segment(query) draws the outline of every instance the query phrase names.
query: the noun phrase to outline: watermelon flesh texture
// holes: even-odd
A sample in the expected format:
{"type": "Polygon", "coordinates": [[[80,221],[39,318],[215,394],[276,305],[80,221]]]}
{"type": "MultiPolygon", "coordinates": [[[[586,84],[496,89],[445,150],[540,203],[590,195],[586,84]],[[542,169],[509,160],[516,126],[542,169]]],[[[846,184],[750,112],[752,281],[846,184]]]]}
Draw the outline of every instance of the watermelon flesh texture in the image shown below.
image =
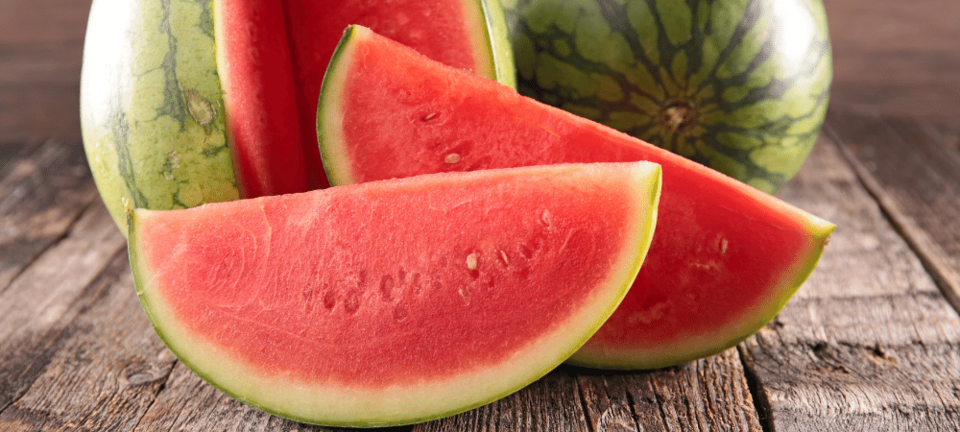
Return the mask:
{"type": "Polygon", "coordinates": [[[251,197],[297,192],[327,186],[317,148],[315,122],[320,79],[345,28],[351,24],[363,24],[440,62],[513,85],[515,79],[503,15],[498,2],[483,0],[423,1],[413,0],[350,1],[320,1],[288,0],[275,2],[219,0],[215,3],[218,65],[224,84],[225,101],[234,148],[234,159],[244,196],[251,197]]]}
{"type": "Polygon", "coordinates": [[[615,314],[570,361],[592,367],[635,369],[664,367],[716,353],[741,342],[771,320],[814,269],[834,225],[715,171],[601,125],[539,103],[491,81],[476,78],[431,61],[364,28],[356,27],[346,34],[324,80],[318,120],[320,143],[329,177],[335,185],[430,173],[569,162],[654,161],[664,166],[664,186],[660,207],[660,223],[649,255],[631,291],[615,314]]]}
{"type": "Polygon", "coordinates": [[[457,413],[504,396],[539,378],[576,351],[614,310],[627,291],[646,254],[656,221],[661,169],[654,163],[576,164],[432,175],[166,211],[134,210],[131,217],[130,257],[139,299],[158,334],[176,355],[200,376],[233,397],[271,413],[304,422],[331,425],[364,426],[407,424],[457,413]]]}
{"type": "Polygon", "coordinates": [[[304,159],[297,109],[295,103],[297,92],[292,77],[292,60],[287,38],[284,14],[279,2],[245,1],[224,0],[216,3],[218,63],[224,89],[224,103],[229,114],[227,118],[235,168],[244,197],[255,197],[307,191],[311,188],[304,159]]]}

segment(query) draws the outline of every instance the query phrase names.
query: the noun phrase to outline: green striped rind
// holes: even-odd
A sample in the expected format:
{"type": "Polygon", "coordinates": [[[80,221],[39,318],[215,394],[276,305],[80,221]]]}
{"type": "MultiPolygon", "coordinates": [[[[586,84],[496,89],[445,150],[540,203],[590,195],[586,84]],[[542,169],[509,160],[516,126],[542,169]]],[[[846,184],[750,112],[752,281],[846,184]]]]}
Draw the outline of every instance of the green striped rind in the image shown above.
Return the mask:
{"type": "MultiPolygon", "coordinates": [[[[418,382],[410,388],[393,386],[372,392],[336,386],[315,386],[282,377],[262,377],[255,367],[236,359],[234,355],[204,341],[201,336],[189,332],[173,313],[159,289],[139,245],[146,240],[137,229],[149,218],[162,217],[164,212],[137,210],[129,212],[128,254],[138,298],[154,330],[167,347],[189,368],[204,380],[226,394],[244,403],[271,414],[303,423],[345,427],[372,427],[393,426],[424,422],[450,416],[485,405],[515,392],[545,375],[576,352],[607,320],[628,292],[649,250],[657,220],[662,181],[662,170],[659,165],[647,162],[618,164],[631,178],[622,185],[633,190],[634,219],[624,229],[620,249],[597,296],[566,321],[557,324],[553,333],[513,354],[512,362],[506,362],[493,370],[467,374],[467,379],[452,379],[454,389],[446,382],[418,382]],[[445,410],[435,410],[426,402],[427,398],[449,404],[449,399],[476,391],[477,386],[491,387],[501,390],[471,404],[445,410]],[[329,411],[343,400],[357,399],[358,394],[369,398],[360,401],[360,409],[346,413],[329,411]],[[388,406],[391,395],[408,395],[412,393],[416,402],[406,409],[388,406]],[[440,395],[426,394],[438,388],[448,391],[440,395]],[[304,409],[291,409],[284,401],[297,404],[304,409]],[[558,346],[562,351],[555,357],[543,353],[556,354],[558,346]],[[513,387],[503,386],[501,382],[509,382],[513,387]],[[386,399],[376,392],[388,393],[386,399]],[[310,399],[318,394],[324,399],[310,399]],[[391,414],[380,416],[380,410],[391,414]],[[245,397],[239,392],[252,392],[245,397]]],[[[595,169],[601,164],[571,164],[522,168],[518,170],[561,173],[565,170],[595,169]]],[[[458,174],[477,178],[497,174],[492,170],[458,174]]],[[[431,176],[423,176],[399,181],[418,182],[431,176]]],[[[321,190],[307,193],[326,193],[321,190]]]]}
{"type": "Polygon", "coordinates": [[[344,85],[351,62],[349,57],[355,44],[355,38],[364,36],[371,31],[363,26],[351,25],[346,28],[342,37],[332,56],[322,81],[318,104],[317,131],[320,152],[326,177],[331,185],[344,185],[357,183],[352,170],[352,164],[344,146],[334,145],[346,142],[342,134],[342,115],[339,108],[339,102],[342,98],[344,85]]]}
{"type": "Polygon", "coordinates": [[[718,170],[766,192],[775,192],[797,172],[816,140],[825,116],[832,74],[831,50],[824,9],[820,0],[588,0],[573,2],[561,0],[504,0],[503,5],[508,17],[518,72],[518,89],[521,93],[623,131],[718,170]]]}
{"type": "Polygon", "coordinates": [[[94,0],[88,23],[81,80],[81,122],[86,155],[102,198],[121,230],[126,234],[125,208],[170,209],[192,207],[203,203],[238,199],[239,193],[227,142],[221,87],[216,71],[211,3],[207,1],[94,0]]]}
{"type": "Polygon", "coordinates": [[[588,345],[573,355],[566,363],[591,368],[622,370],[640,370],[655,369],[672,366],[717,354],[736,346],[755,334],[772,321],[809,277],[817,265],[836,226],[829,222],[811,215],[804,215],[804,220],[799,221],[802,228],[806,229],[813,241],[810,247],[784,275],[782,280],[771,287],[767,296],[756,302],[757,308],[741,311],[741,319],[695,338],[683,338],[672,344],[642,347],[634,351],[606,351],[594,350],[588,345]]]}

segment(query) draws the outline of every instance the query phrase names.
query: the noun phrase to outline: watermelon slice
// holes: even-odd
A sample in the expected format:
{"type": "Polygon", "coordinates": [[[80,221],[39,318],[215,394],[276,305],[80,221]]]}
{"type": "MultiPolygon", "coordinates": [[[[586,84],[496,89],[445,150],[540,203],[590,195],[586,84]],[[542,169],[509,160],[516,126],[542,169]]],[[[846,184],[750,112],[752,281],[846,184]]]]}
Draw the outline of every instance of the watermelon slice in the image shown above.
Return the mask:
{"type": "Polygon", "coordinates": [[[218,75],[222,77],[224,101],[238,175],[245,197],[251,197],[303,191],[327,185],[316,143],[315,117],[321,76],[345,28],[352,23],[375,28],[378,33],[412,48],[435,60],[513,85],[515,77],[503,13],[497,0],[451,0],[447,1],[389,0],[372,1],[294,0],[267,2],[256,0],[214,0],[213,5],[218,75]]]}
{"type": "Polygon", "coordinates": [[[834,225],[708,168],[604,126],[539,103],[492,81],[474,77],[427,59],[364,28],[354,27],[346,33],[324,77],[318,120],[318,133],[326,171],[335,185],[438,172],[475,170],[551,163],[650,160],[664,166],[664,187],[660,210],[661,220],[650,254],[625,302],[596,335],[570,361],[594,367],[637,369],[664,367],[719,352],[742,341],[771,320],[815,268],[834,225]]]}
{"type": "Polygon", "coordinates": [[[303,422],[331,425],[364,426],[407,424],[454,414],[502,397],[539,378],[575,352],[616,308],[630,286],[651,242],[660,190],[660,167],[654,163],[574,164],[433,175],[164,211],[133,210],[130,220],[130,258],[140,302],[161,339],[190,369],[229,395],[271,413],[303,422]]]}

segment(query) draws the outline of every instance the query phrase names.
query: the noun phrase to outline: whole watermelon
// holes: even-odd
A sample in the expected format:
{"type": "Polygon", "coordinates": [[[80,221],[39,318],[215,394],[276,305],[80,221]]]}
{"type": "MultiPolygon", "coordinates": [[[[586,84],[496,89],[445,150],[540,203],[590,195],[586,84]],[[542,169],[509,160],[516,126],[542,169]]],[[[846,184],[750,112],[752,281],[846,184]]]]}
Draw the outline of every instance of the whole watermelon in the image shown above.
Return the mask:
{"type": "Polygon", "coordinates": [[[520,93],[607,125],[694,160],[772,194],[796,173],[814,145],[825,117],[832,74],[831,48],[822,0],[504,0],[518,72],[518,86],[520,93]]]}

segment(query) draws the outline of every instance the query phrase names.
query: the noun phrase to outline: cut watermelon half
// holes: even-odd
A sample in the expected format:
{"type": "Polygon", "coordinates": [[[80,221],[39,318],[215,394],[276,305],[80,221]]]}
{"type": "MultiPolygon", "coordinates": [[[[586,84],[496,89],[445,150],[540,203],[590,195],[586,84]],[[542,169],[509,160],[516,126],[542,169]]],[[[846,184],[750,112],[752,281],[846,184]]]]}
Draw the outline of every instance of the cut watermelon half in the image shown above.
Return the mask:
{"type": "Polygon", "coordinates": [[[713,170],[609,128],[521,96],[508,87],[443,66],[358,26],[347,31],[324,77],[318,117],[318,134],[328,176],[335,185],[439,172],[474,170],[566,162],[655,161],[664,167],[664,185],[658,230],[645,264],[624,303],[596,335],[570,361],[593,367],[639,369],[662,367],[717,353],[744,340],[772,319],[815,268],[834,225],[713,170]]]}
{"type": "Polygon", "coordinates": [[[576,351],[616,308],[630,286],[646,254],[655,224],[660,186],[660,167],[651,163],[576,164],[432,175],[166,211],[134,210],[130,218],[130,258],[139,299],[154,328],[173,353],[200,376],[229,395],[268,412],[298,421],[327,425],[366,426],[408,424],[454,414],[502,397],[541,377],[576,351]]]}
{"type": "Polygon", "coordinates": [[[364,25],[437,61],[512,85],[515,77],[503,13],[497,0],[446,0],[442,1],[394,0],[351,2],[324,0],[291,0],[268,2],[257,0],[215,0],[213,5],[218,75],[222,77],[224,101],[236,168],[245,198],[303,191],[327,185],[316,143],[315,117],[322,74],[346,27],[351,24],[364,25]]]}

